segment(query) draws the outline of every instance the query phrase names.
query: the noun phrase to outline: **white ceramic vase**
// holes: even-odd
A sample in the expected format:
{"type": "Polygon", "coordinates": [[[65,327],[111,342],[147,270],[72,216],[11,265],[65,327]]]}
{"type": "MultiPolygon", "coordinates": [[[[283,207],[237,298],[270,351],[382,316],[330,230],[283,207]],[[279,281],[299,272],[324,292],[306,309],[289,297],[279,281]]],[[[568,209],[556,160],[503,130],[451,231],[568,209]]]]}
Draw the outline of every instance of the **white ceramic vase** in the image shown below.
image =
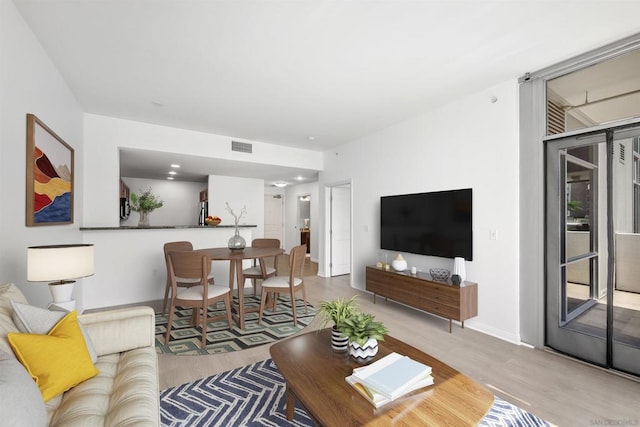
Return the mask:
{"type": "Polygon", "coordinates": [[[463,283],[466,277],[465,264],[465,259],[461,257],[455,257],[454,260],[453,273],[451,274],[456,275],[460,276],[460,282],[463,283]]]}
{"type": "Polygon", "coordinates": [[[392,262],[392,266],[394,270],[399,271],[403,271],[407,269],[407,263],[405,259],[399,254],[392,262]]]}

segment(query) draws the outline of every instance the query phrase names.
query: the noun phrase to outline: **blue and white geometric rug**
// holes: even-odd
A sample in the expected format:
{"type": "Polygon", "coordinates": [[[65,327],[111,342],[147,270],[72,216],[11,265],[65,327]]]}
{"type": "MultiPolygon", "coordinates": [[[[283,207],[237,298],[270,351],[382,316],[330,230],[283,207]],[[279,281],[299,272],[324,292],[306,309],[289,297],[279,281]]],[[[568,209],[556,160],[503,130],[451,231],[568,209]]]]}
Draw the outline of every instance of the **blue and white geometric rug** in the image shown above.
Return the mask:
{"type": "MultiPolygon", "coordinates": [[[[287,421],[285,414],[285,383],[275,364],[271,359],[263,361],[189,383],[160,391],[160,401],[161,421],[163,426],[268,426],[276,427],[287,426],[310,427],[315,425],[302,408],[296,405],[293,421],[287,421]]],[[[510,427],[549,426],[545,421],[495,396],[493,405],[478,425],[484,427],[510,427]]]]}

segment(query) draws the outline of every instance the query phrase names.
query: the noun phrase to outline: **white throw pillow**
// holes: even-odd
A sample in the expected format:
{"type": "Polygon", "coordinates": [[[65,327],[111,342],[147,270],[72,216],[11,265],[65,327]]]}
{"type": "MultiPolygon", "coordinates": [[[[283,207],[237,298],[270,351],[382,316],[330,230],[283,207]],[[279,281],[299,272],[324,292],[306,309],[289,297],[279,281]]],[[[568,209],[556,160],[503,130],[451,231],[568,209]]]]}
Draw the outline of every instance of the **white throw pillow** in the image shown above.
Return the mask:
{"type": "MultiPolygon", "coordinates": [[[[12,300],[13,313],[12,318],[17,327],[20,332],[45,335],[69,312],[65,311],[53,311],[46,309],[25,304],[18,303],[12,300]]],[[[97,360],[97,354],[90,338],[84,327],[80,323],[80,328],[92,361],[95,364],[97,360]]]]}
{"type": "Polygon", "coordinates": [[[45,404],[39,389],[35,382],[26,370],[16,359],[0,350],[0,414],[1,418],[0,423],[3,426],[13,426],[17,427],[28,426],[47,426],[47,417],[45,404]]]}

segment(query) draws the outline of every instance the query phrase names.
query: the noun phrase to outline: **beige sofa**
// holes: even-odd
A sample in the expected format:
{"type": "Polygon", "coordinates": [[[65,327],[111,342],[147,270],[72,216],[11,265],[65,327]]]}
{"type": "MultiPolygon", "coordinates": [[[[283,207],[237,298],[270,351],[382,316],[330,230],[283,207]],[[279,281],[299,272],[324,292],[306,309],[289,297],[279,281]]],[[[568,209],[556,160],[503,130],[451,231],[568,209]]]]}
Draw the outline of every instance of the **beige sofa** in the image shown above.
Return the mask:
{"type": "MultiPolygon", "coordinates": [[[[44,405],[43,424],[53,426],[160,426],[157,354],[154,345],[154,311],[148,307],[136,307],[95,313],[78,316],[78,323],[85,329],[97,356],[95,364],[100,374],[77,385],[64,393],[45,402],[27,403],[27,399],[7,393],[7,381],[14,380],[5,378],[11,370],[6,368],[0,370],[0,388],[4,385],[4,392],[0,389],[0,394],[5,401],[0,403],[0,414],[12,411],[24,415],[25,421],[40,409],[35,406],[44,405]],[[24,409],[15,408],[24,404],[24,409]],[[3,404],[13,406],[3,408],[3,404]]],[[[12,318],[13,312],[11,301],[26,304],[26,299],[14,284],[0,284],[0,360],[0,364],[9,362],[15,371],[23,367],[9,358],[16,358],[7,339],[7,333],[19,331],[12,318]]],[[[32,425],[23,422],[1,418],[0,425],[32,425]]],[[[29,373],[16,371],[17,376],[29,373]]]]}

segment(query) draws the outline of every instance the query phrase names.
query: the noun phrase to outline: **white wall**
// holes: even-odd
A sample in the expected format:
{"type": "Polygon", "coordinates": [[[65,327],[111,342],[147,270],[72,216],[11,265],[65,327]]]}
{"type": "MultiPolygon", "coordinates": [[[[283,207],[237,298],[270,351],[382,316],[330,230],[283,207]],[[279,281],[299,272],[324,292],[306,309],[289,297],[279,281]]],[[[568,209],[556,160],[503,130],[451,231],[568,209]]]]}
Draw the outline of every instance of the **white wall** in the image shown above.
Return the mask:
{"type": "Polygon", "coordinates": [[[85,138],[87,150],[85,154],[86,173],[84,178],[86,191],[84,203],[85,214],[83,226],[119,226],[118,217],[114,217],[110,210],[103,209],[104,206],[119,206],[119,148],[123,147],[179,153],[207,157],[320,170],[323,166],[323,153],[251,141],[253,145],[253,154],[231,152],[231,137],[187,130],[89,114],[85,114],[85,138]]]}
{"type": "MultiPolygon", "coordinates": [[[[257,225],[257,228],[252,229],[253,238],[260,238],[264,236],[264,180],[258,179],[223,176],[209,175],[209,215],[213,216],[218,215],[222,220],[221,224],[228,225],[235,225],[234,217],[227,211],[226,206],[227,202],[236,215],[240,215],[242,208],[246,206],[246,214],[240,219],[239,224],[257,225]]],[[[250,240],[245,243],[250,246],[250,240]]]]}
{"type": "MultiPolygon", "coordinates": [[[[49,291],[45,284],[26,283],[26,247],[34,245],[80,243],[83,235],[77,230],[83,219],[83,193],[85,189],[83,178],[85,166],[83,160],[83,115],[79,104],[54,65],[22,18],[11,0],[0,0],[0,174],[0,283],[15,282],[32,304],[44,306],[51,300],[49,291]],[[75,151],[74,224],[70,225],[25,227],[26,184],[25,179],[26,157],[26,113],[33,113],[70,145],[75,151]]],[[[82,294],[82,286],[76,286],[76,295],[82,294]]]]}
{"type": "MultiPolygon", "coordinates": [[[[149,214],[149,222],[151,226],[162,226],[169,225],[173,226],[186,225],[198,225],[199,209],[199,192],[207,188],[207,183],[145,179],[139,178],[123,177],[122,180],[127,184],[130,189],[131,193],[139,194],[151,188],[153,194],[163,201],[163,206],[149,214]]],[[[119,225],[128,226],[137,226],[139,219],[139,213],[132,211],[130,217],[126,220],[121,221],[119,225]]],[[[118,216],[117,208],[113,208],[113,215],[118,216]]]]}
{"type": "MultiPolygon", "coordinates": [[[[86,142],[84,183],[85,189],[83,227],[119,227],[119,219],[113,212],[119,204],[119,149],[123,147],[171,152],[249,162],[315,169],[322,169],[323,153],[251,141],[253,145],[253,154],[232,152],[230,137],[149,124],[90,114],[84,114],[84,133],[86,142]]],[[[103,290],[89,295],[83,302],[86,308],[144,301],[156,298],[164,291],[163,272],[162,242],[176,240],[191,240],[196,247],[224,246],[233,233],[232,229],[223,228],[218,230],[157,230],[84,232],[84,241],[97,243],[96,256],[101,267],[91,279],[91,287],[106,287],[117,293],[106,298],[103,290]],[[123,258],[123,247],[128,255],[123,258]],[[121,266],[116,268],[105,266],[121,266]]],[[[239,210],[246,202],[248,214],[241,222],[260,226],[241,231],[248,243],[256,236],[262,236],[264,217],[264,183],[260,180],[243,181],[226,177],[217,177],[209,182],[209,214],[221,216],[225,225],[233,224],[233,219],[224,209],[224,202],[228,201],[234,210],[239,210]]],[[[151,214],[151,225],[157,220],[156,213],[160,213],[162,209],[151,214]]]]}
{"type": "MultiPolygon", "coordinates": [[[[78,301],[79,309],[86,309],[144,302],[163,299],[166,282],[166,267],[163,249],[164,242],[189,240],[196,249],[216,247],[226,247],[228,240],[234,233],[234,228],[201,227],[203,228],[98,230],[84,231],[86,240],[95,243],[95,275],[84,279],[84,292],[83,299],[78,301]]],[[[213,261],[212,266],[216,284],[224,285],[229,283],[229,261],[213,261]]],[[[247,241],[251,241],[253,228],[241,228],[240,233],[247,241]]],[[[248,266],[249,261],[245,259],[244,264],[248,266]]]]}
{"type": "MultiPolygon", "coordinates": [[[[465,188],[473,188],[474,261],[467,263],[467,280],[479,283],[479,315],[464,324],[513,342],[519,342],[518,221],[518,126],[517,81],[511,80],[455,101],[438,109],[380,131],[325,153],[325,168],[320,174],[320,186],[338,182],[352,182],[353,206],[353,253],[352,280],[355,287],[365,289],[365,266],[376,263],[379,248],[379,196],[465,188]],[[497,230],[497,240],[489,240],[490,230],[497,230]],[[492,96],[499,98],[495,104],[489,100],[492,96]]],[[[425,271],[434,266],[452,269],[454,260],[409,254],[403,254],[409,265],[425,271]]],[[[320,269],[328,271],[324,240],[320,249],[320,269]]],[[[324,235],[328,219],[322,218],[320,234],[324,235]]],[[[322,199],[321,213],[326,209],[322,199]]]]}

